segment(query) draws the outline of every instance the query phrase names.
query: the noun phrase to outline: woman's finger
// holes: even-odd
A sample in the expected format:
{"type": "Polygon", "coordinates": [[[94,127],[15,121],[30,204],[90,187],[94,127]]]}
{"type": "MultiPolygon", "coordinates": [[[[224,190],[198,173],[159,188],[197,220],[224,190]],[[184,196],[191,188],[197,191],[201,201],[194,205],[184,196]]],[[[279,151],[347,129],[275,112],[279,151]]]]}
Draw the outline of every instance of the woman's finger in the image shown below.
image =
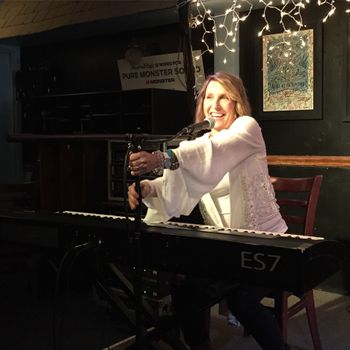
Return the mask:
{"type": "Polygon", "coordinates": [[[131,209],[135,209],[139,204],[138,198],[138,194],[135,188],[135,184],[134,183],[128,187],[128,199],[129,205],[131,209]]]}

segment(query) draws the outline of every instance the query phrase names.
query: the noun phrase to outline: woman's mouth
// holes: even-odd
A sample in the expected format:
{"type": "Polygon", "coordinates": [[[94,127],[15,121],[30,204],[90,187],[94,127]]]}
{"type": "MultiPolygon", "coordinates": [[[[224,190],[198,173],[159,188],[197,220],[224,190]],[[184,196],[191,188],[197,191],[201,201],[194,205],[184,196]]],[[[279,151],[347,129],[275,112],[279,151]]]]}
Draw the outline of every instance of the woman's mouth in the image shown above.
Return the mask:
{"type": "Polygon", "coordinates": [[[210,113],[210,116],[215,119],[223,117],[225,115],[222,113],[210,113]]]}

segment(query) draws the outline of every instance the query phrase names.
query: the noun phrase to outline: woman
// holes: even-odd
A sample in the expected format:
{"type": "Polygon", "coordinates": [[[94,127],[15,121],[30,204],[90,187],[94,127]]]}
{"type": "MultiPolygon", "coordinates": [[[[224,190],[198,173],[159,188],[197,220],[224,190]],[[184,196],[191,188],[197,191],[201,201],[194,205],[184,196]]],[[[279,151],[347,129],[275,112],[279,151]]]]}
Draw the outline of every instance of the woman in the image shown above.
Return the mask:
{"type": "MultiPolygon", "coordinates": [[[[207,117],[215,119],[215,125],[211,131],[194,140],[182,142],[179,147],[166,154],[159,151],[152,153],[142,151],[130,155],[129,164],[132,175],[139,175],[158,168],[165,168],[163,176],[152,180],[141,180],[141,198],[148,208],[145,222],[154,222],[165,221],[181,215],[189,215],[198,202],[205,223],[221,227],[241,228],[274,232],[285,232],[287,227],[280,214],[268,173],[265,145],[259,125],[250,115],[251,111],[242,81],[237,77],[224,72],[219,72],[208,77],[199,94],[197,102],[196,123],[207,117]]],[[[241,285],[230,290],[226,296],[230,310],[255,338],[263,349],[274,350],[289,349],[282,340],[279,328],[272,314],[260,304],[261,299],[269,293],[267,289],[253,286],[241,285]]],[[[191,317],[182,325],[185,339],[192,349],[210,349],[210,344],[207,317],[208,312],[191,317]]],[[[174,293],[175,306],[179,310],[184,308],[187,291],[201,290],[202,285],[188,278],[180,284],[174,293]]],[[[140,202],[134,184],[129,187],[128,196],[129,204],[132,209],[136,208],[140,202]]]]}

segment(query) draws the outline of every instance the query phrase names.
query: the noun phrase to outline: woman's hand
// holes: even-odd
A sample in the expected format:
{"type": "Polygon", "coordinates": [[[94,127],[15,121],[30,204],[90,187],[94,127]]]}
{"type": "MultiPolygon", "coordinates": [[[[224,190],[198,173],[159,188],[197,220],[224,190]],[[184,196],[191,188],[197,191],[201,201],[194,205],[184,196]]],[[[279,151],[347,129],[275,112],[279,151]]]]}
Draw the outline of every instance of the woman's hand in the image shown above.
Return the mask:
{"type": "MultiPolygon", "coordinates": [[[[128,187],[128,200],[130,208],[133,210],[139,205],[139,196],[137,192],[135,187],[135,183],[134,183],[128,187]]],[[[147,197],[151,191],[151,187],[148,181],[142,181],[140,182],[141,194],[142,198],[147,197]]]]}
{"type": "Polygon", "coordinates": [[[149,172],[159,167],[159,159],[156,154],[144,151],[139,151],[141,152],[134,153],[130,153],[129,158],[129,167],[131,171],[131,175],[136,176],[144,174],[149,172]]]}

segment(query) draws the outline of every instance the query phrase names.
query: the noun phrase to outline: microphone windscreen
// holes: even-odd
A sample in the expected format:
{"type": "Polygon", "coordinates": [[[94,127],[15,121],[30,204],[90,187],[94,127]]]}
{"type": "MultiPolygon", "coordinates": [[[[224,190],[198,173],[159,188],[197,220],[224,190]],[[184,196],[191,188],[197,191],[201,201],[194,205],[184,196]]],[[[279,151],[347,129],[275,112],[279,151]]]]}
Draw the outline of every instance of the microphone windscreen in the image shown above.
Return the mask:
{"type": "Polygon", "coordinates": [[[205,120],[207,120],[209,123],[208,129],[210,129],[214,128],[215,124],[215,119],[211,117],[206,117],[205,120]]]}

